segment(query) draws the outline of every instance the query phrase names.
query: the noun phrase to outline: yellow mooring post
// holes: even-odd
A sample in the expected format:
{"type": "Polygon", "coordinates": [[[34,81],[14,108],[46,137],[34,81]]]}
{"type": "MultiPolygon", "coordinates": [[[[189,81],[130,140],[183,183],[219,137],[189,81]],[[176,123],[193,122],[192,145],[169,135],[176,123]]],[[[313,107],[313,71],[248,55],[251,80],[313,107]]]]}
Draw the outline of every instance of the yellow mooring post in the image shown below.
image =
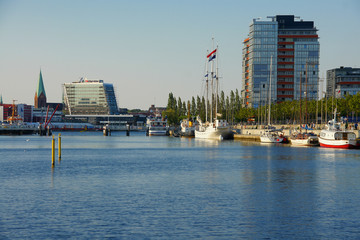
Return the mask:
{"type": "Polygon", "coordinates": [[[60,163],[61,159],[61,133],[59,133],[58,138],[58,160],[60,163]]]}
{"type": "Polygon", "coordinates": [[[55,140],[53,135],[52,142],[52,167],[56,166],[55,165],[55,140]]]}

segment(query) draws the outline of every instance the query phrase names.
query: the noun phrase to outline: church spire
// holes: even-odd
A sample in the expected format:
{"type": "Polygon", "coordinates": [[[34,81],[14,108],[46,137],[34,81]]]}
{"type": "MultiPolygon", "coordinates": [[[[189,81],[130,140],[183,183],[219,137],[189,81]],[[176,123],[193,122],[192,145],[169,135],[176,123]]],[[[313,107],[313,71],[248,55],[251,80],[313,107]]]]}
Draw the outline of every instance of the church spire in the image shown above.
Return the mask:
{"type": "Polygon", "coordinates": [[[34,103],[35,108],[39,108],[46,107],[47,102],[46,99],[46,95],[43,81],[41,69],[40,70],[39,80],[38,83],[37,90],[35,94],[34,103]]]}
{"type": "Polygon", "coordinates": [[[43,94],[46,98],[46,95],[43,81],[41,69],[40,70],[39,80],[38,82],[37,91],[36,93],[38,98],[41,94],[42,92],[43,94]]]}
{"type": "Polygon", "coordinates": [[[0,96],[0,104],[4,104],[3,103],[2,93],[0,96]]]}

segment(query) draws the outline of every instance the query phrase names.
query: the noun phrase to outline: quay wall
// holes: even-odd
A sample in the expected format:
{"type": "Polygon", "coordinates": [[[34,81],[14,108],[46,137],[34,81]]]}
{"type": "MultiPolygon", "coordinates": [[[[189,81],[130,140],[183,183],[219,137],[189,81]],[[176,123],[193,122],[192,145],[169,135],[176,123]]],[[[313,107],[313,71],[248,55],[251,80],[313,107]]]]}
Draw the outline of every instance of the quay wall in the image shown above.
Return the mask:
{"type": "MultiPolygon", "coordinates": [[[[250,126],[252,125],[248,126],[238,126],[234,127],[234,131],[235,130],[237,134],[234,135],[235,140],[236,139],[251,140],[257,139],[254,141],[260,141],[259,137],[265,130],[264,126],[259,126],[257,129],[256,126],[250,126]]],[[[299,129],[299,125],[275,125],[273,126],[277,129],[282,129],[284,135],[288,137],[289,136],[295,131],[299,129]]],[[[314,130],[310,130],[313,132],[318,135],[320,134],[321,130],[320,126],[316,126],[314,130]]],[[[351,130],[348,130],[354,132],[357,138],[359,138],[360,136],[360,130],[349,129],[351,130]]]]}

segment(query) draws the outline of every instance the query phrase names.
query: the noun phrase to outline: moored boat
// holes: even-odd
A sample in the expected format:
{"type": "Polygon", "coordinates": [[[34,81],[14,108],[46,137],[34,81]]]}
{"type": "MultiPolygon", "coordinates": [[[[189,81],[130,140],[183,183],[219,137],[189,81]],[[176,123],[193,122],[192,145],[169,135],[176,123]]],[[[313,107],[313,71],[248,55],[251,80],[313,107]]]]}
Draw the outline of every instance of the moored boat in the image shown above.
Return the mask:
{"type": "Polygon", "coordinates": [[[284,137],[281,131],[282,130],[276,129],[266,129],[260,136],[260,141],[263,143],[282,143],[284,141],[284,137]]]}
{"type": "Polygon", "coordinates": [[[179,133],[181,137],[195,137],[195,126],[194,126],[192,121],[188,119],[183,119],[181,122],[180,127],[180,131],[179,133]]]}
{"type": "Polygon", "coordinates": [[[269,98],[268,103],[269,101],[268,118],[268,124],[267,128],[260,136],[260,141],[263,143],[279,143],[283,142],[284,138],[284,137],[281,131],[276,129],[271,126],[271,104],[272,100],[271,95],[272,95],[271,86],[272,80],[271,82],[272,76],[272,57],[271,55],[270,61],[270,65],[269,84],[269,95],[268,93],[269,98]]]}
{"type": "Polygon", "coordinates": [[[165,136],[169,135],[169,127],[167,123],[167,120],[157,116],[155,117],[149,117],[147,120],[147,130],[146,135],[149,136],[165,136]]]}
{"type": "Polygon", "coordinates": [[[333,120],[329,121],[325,129],[324,129],[320,132],[320,136],[319,140],[320,144],[321,147],[338,148],[354,148],[358,147],[355,133],[351,131],[341,130],[339,122],[338,124],[334,118],[333,120]]]}
{"type": "Polygon", "coordinates": [[[196,138],[209,139],[213,139],[224,140],[233,139],[234,135],[230,128],[225,120],[216,119],[214,123],[208,123],[210,122],[202,123],[202,122],[198,120],[199,121],[199,125],[198,125],[196,130],[195,131],[195,136],[196,138]]]}
{"type": "Polygon", "coordinates": [[[292,145],[301,146],[318,146],[319,144],[319,140],[317,135],[311,132],[307,133],[296,133],[290,136],[291,143],[292,145]]]}
{"type": "Polygon", "coordinates": [[[214,59],[218,60],[217,59],[218,47],[211,52],[207,55],[206,73],[205,76],[206,87],[206,91],[205,114],[206,112],[205,122],[202,122],[198,115],[197,120],[198,124],[195,130],[195,138],[208,139],[219,139],[217,140],[233,139],[234,135],[230,127],[225,119],[218,119],[218,116],[222,115],[217,113],[217,106],[218,98],[217,100],[219,85],[219,79],[218,66],[217,62],[215,63],[214,59]],[[215,96],[216,99],[212,98],[208,107],[209,97],[209,91],[212,96],[215,96]],[[208,119],[208,109],[210,109],[210,115],[208,119]],[[210,92],[209,90],[209,81],[211,85],[210,92]],[[208,70],[210,66],[210,72],[208,70]]]}

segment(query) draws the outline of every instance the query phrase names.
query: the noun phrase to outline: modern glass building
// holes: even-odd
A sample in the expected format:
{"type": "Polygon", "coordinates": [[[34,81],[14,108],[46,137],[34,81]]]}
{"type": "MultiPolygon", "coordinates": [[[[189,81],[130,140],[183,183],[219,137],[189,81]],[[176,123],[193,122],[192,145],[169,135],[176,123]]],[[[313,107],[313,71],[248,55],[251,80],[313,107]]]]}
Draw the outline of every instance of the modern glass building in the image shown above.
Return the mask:
{"type": "Polygon", "coordinates": [[[89,80],[85,78],[81,78],[79,82],[67,83],[63,84],[63,101],[65,113],[67,115],[110,115],[119,114],[115,95],[114,90],[113,84],[108,84],[101,80],[89,80]]]}
{"type": "Polygon", "coordinates": [[[327,83],[326,93],[327,97],[337,97],[335,98],[343,97],[347,95],[354,95],[360,92],[360,68],[343,67],[332,69],[327,71],[326,81],[327,83]]]}
{"type": "Polygon", "coordinates": [[[299,99],[301,94],[301,98],[318,99],[319,49],[319,45],[317,31],[312,21],[304,21],[299,18],[292,15],[279,15],[272,17],[267,17],[271,20],[265,21],[258,19],[254,19],[250,26],[250,31],[247,39],[244,39],[242,69],[242,97],[244,100],[243,104],[247,107],[256,107],[267,104],[270,95],[271,102],[280,102],[288,100],[299,99]]]}

